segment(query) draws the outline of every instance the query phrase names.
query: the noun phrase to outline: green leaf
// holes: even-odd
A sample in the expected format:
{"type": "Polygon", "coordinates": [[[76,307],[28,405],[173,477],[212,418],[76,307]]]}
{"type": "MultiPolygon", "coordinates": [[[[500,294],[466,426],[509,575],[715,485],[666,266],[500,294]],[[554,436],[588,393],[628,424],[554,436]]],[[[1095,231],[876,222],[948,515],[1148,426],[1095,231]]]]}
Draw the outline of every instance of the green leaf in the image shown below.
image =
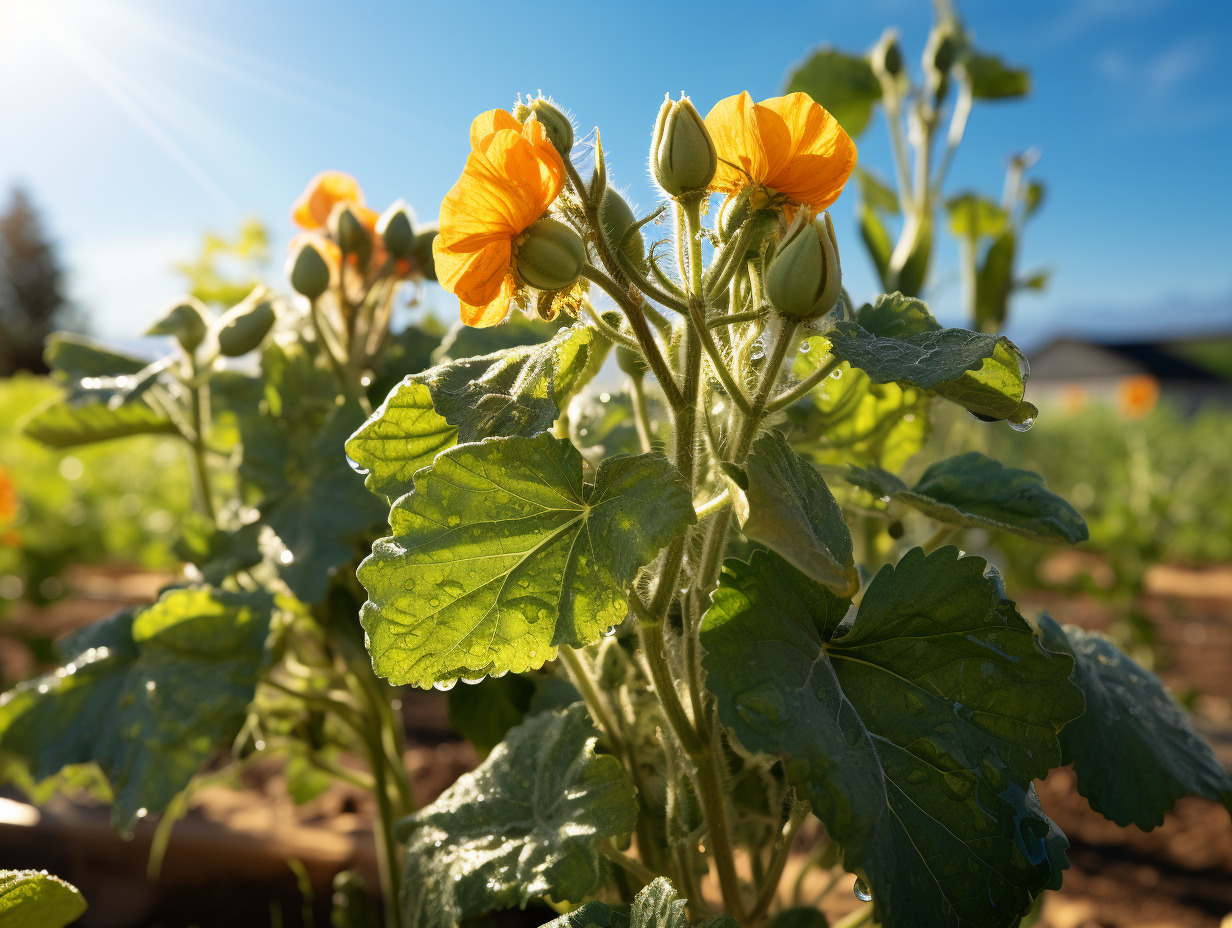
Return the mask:
{"type": "Polygon", "coordinates": [[[403,923],[423,928],[455,928],[463,919],[490,911],[525,905],[536,897],[549,896],[554,900],[579,902],[605,884],[608,870],[600,849],[602,841],[627,835],[635,827],[637,808],[634,790],[616,757],[595,754],[596,732],[587,718],[585,707],[578,703],[569,709],[533,716],[509,735],[476,770],[459,778],[436,802],[399,823],[398,836],[406,845],[401,911],[403,923]]]}
{"type": "Polygon", "coordinates": [[[1122,827],[1133,824],[1147,831],[1158,826],[1180,797],[1190,792],[1222,803],[1232,815],[1232,778],[1159,678],[1127,657],[1104,635],[1067,625],[1062,627],[1045,614],[1039,621],[1049,647],[1062,647],[1075,657],[1073,680],[1086,696],[1086,714],[1063,729],[1060,738],[1064,762],[1073,764],[1079,792],[1087,798],[1092,808],[1122,827]]]}
{"type": "Polygon", "coordinates": [[[866,57],[846,54],[827,45],[821,47],[803,64],[790,74],[786,93],[804,91],[833,115],[848,134],[854,138],[864,130],[871,118],[874,106],[882,97],[881,86],[866,57]]]}
{"type": "Polygon", "coordinates": [[[272,604],[265,594],[241,594],[203,588],[186,588],[168,591],[152,607],[120,613],[77,634],[69,644],[77,652],[73,660],[55,672],[26,682],[0,698],[0,748],[25,757],[36,780],[50,775],[69,765],[96,762],[114,787],[113,822],[126,830],[145,814],[160,812],[191,780],[219,744],[236,736],[255,690],[272,604]]]}
{"type": "Polygon", "coordinates": [[[840,320],[825,334],[834,355],[867,373],[873,383],[897,382],[929,391],[964,406],[974,414],[987,419],[1007,419],[1018,424],[1034,418],[1037,409],[1023,400],[1029,369],[1024,354],[1007,338],[960,329],[942,329],[922,302],[896,294],[880,297],[872,307],[863,307],[854,321],[840,320]]]}
{"type": "Polygon", "coordinates": [[[861,237],[872,260],[883,287],[889,287],[889,263],[893,252],[894,244],[877,212],[866,202],[860,202],[858,209],[861,237]]]}
{"type": "Polygon", "coordinates": [[[487,678],[477,683],[458,685],[448,692],[448,713],[450,725],[458,734],[471,741],[480,757],[486,757],[504,738],[510,729],[521,723],[528,713],[536,688],[534,680],[519,674],[507,674],[500,677],[487,678]]]}
{"type": "Polygon", "coordinates": [[[86,910],[87,904],[80,892],[72,885],[43,871],[26,870],[22,871],[0,870],[0,923],[6,928],[61,928],[77,920],[86,910]]]}
{"type": "Polygon", "coordinates": [[[550,429],[570,395],[598,371],[611,344],[594,329],[580,323],[560,331],[548,342],[507,348],[485,356],[446,363],[405,379],[346,444],[347,454],[361,468],[367,470],[366,486],[391,501],[411,490],[413,473],[431,463],[440,452],[459,442],[471,442],[498,435],[530,435],[550,429]]]}
{"type": "Polygon", "coordinates": [[[258,542],[267,562],[274,567],[295,596],[305,603],[318,603],[325,597],[330,578],[342,566],[353,562],[357,552],[376,534],[384,516],[384,508],[354,477],[342,447],[364,416],[357,405],[333,406],[315,436],[290,454],[285,473],[289,479],[282,490],[270,493],[259,505],[264,530],[258,542]]]}
{"type": "Polygon", "coordinates": [[[898,214],[901,210],[897,191],[886,181],[874,172],[857,166],[854,170],[854,174],[859,184],[862,201],[875,210],[894,214],[898,214]]]}
{"type": "Polygon", "coordinates": [[[1002,328],[1008,313],[1009,298],[1013,288],[1013,273],[1016,249],[1016,235],[1012,229],[1006,229],[989,246],[982,264],[977,271],[975,285],[975,322],[978,329],[985,332],[997,332],[1002,328]]]}
{"type": "Polygon", "coordinates": [[[736,512],[745,535],[770,547],[808,576],[832,589],[839,595],[851,596],[859,589],[859,580],[854,566],[851,536],[843,512],[819,473],[791,449],[781,432],[771,430],[756,439],[744,468],[748,487],[734,487],[736,512]]]}
{"type": "Polygon", "coordinates": [[[1031,180],[1026,184],[1021,197],[1024,207],[1024,220],[1030,218],[1040,207],[1044,201],[1046,188],[1044,184],[1037,180],[1031,180]]]}
{"type": "Polygon", "coordinates": [[[113,377],[136,374],[151,362],[128,354],[114,351],[85,336],[73,333],[59,332],[48,337],[44,353],[44,360],[62,382],[72,383],[86,377],[113,377]]]}
{"type": "Polygon", "coordinates": [[[452,360],[458,360],[485,355],[509,348],[546,342],[556,334],[559,327],[554,324],[528,318],[520,313],[513,313],[502,325],[483,328],[469,327],[458,321],[446,334],[433,354],[433,363],[438,364],[452,360]]]}
{"type": "Polygon", "coordinates": [[[1041,541],[1076,543],[1088,540],[1087,526],[1079,513],[1063,499],[1045,488],[1042,477],[1032,472],[1008,467],[979,452],[971,452],[931,464],[911,490],[898,477],[879,468],[851,468],[847,479],[876,496],[891,498],[917,509],[938,521],[959,526],[993,528],[1041,541]]]}
{"type": "MultiPolygon", "coordinates": [[[[652,928],[689,928],[686,910],[686,900],[680,899],[669,881],[663,877],[658,877],[637,893],[631,906],[613,906],[600,902],[591,902],[546,924],[542,928],[652,928]]],[[[706,928],[739,928],[734,919],[727,915],[719,915],[693,923],[706,928]]]]}
{"type": "Polygon", "coordinates": [[[756,552],[750,562],[729,561],[703,622],[704,666],[722,718],[746,749],[779,757],[789,782],[805,793],[829,832],[844,850],[844,865],[871,885],[877,922],[887,927],[1013,926],[1042,888],[1059,885],[1066,842],[1041,810],[1031,782],[1061,761],[1056,731],[1082,712],[1082,694],[1069,680],[1071,657],[1044,649],[984,560],[944,547],[928,555],[914,548],[896,565],[882,568],[867,588],[854,620],[836,621],[848,605],[768,552],[756,552]]]}
{"type": "Polygon", "coordinates": [[[414,490],[394,504],[389,520],[395,536],[379,540],[358,571],[370,597],[361,614],[376,672],[396,683],[425,686],[444,681],[537,667],[553,657],[557,645],[581,646],[594,641],[626,616],[625,585],[695,518],[687,487],[663,455],[616,456],[600,463],[593,486],[583,486],[583,458],[569,441],[544,433],[534,437],[495,438],[450,449],[416,476],[414,490]]]}
{"type": "Polygon", "coordinates": [[[1008,222],[1008,215],[1000,206],[982,195],[972,192],[966,192],[946,200],[945,206],[949,219],[951,233],[958,237],[975,240],[984,237],[998,236],[1005,230],[1008,222]]]}
{"type": "Polygon", "coordinates": [[[961,63],[971,84],[973,99],[1004,99],[1025,96],[1030,93],[1031,86],[1029,70],[1022,68],[1014,68],[1007,65],[998,57],[971,51],[961,63]]]}
{"type": "Polygon", "coordinates": [[[111,439],[144,434],[178,434],[175,425],[165,414],[149,405],[143,398],[126,402],[126,391],[102,387],[68,400],[54,399],[37,408],[20,426],[27,436],[52,448],[67,448],[111,439]]]}

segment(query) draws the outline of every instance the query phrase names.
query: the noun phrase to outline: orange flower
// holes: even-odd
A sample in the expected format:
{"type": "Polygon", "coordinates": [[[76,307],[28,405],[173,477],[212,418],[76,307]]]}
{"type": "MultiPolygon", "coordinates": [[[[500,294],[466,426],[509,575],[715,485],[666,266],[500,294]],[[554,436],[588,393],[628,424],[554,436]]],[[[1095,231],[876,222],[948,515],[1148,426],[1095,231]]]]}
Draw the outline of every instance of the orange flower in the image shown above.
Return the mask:
{"type": "Polygon", "coordinates": [[[364,205],[364,195],[354,176],[338,171],[324,171],[315,176],[293,206],[292,218],[295,223],[305,230],[316,230],[327,226],[332,212],[339,203],[349,205],[370,232],[374,229],[379,215],[364,205]]]}
{"type": "Polygon", "coordinates": [[[0,524],[9,522],[16,516],[19,502],[15,486],[6,469],[0,468],[0,524]]]}
{"type": "Polygon", "coordinates": [[[465,324],[480,327],[497,325],[505,318],[519,282],[514,273],[516,239],[547,211],[560,192],[564,179],[564,163],[538,120],[530,119],[523,126],[508,111],[494,110],[479,115],[472,123],[470,134],[472,149],[462,174],[443,200],[440,213],[440,232],[432,244],[438,281],[461,300],[461,317],[465,324]]]}
{"type": "Polygon", "coordinates": [[[1150,375],[1144,374],[1127,377],[1120,381],[1118,388],[1119,405],[1125,416],[1130,419],[1140,419],[1146,416],[1155,406],[1159,398],[1160,388],[1158,380],[1150,375]]]}
{"type": "Polygon", "coordinates": [[[794,204],[804,204],[819,212],[829,207],[837,199],[854,168],[857,155],[855,144],[832,115],[805,93],[799,92],[755,103],[746,91],[718,102],[704,120],[717,150],[719,165],[710,189],[734,195],[747,186],[760,186],[778,194],[794,204]]]}

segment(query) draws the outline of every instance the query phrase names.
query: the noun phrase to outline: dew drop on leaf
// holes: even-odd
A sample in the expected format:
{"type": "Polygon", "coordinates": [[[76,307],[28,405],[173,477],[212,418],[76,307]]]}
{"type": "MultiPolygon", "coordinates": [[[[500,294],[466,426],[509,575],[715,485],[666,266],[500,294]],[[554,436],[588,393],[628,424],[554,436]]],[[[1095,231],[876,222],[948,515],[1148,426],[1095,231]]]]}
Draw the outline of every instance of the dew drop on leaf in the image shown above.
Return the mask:
{"type": "Polygon", "coordinates": [[[1017,432],[1025,432],[1031,429],[1035,422],[1035,417],[1030,417],[1020,422],[1010,422],[1010,427],[1017,432]]]}
{"type": "Polygon", "coordinates": [[[455,687],[457,680],[445,680],[443,681],[437,681],[433,683],[434,689],[444,692],[451,690],[455,687]]]}
{"type": "Polygon", "coordinates": [[[807,339],[801,342],[799,349],[799,353],[803,354],[807,354],[811,349],[811,344],[807,339]]]}
{"type": "Polygon", "coordinates": [[[839,380],[843,375],[842,369],[836,369],[830,373],[830,377],[835,380],[839,380]]]}
{"type": "Polygon", "coordinates": [[[352,458],[347,455],[346,459],[349,466],[354,472],[362,476],[365,476],[369,474],[369,469],[364,467],[352,458]]]}
{"type": "Polygon", "coordinates": [[[853,892],[856,898],[863,902],[868,902],[872,900],[872,895],[866,882],[861,878],[857,878],[853,888],[853,892]]]}

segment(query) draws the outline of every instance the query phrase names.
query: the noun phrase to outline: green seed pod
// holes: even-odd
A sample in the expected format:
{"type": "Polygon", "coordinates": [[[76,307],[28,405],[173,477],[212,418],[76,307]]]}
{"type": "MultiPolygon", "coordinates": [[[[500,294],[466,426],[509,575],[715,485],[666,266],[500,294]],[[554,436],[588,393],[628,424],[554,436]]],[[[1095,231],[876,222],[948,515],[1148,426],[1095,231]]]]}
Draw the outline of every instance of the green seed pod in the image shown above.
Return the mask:
{"type": "Polygon", "coordinates": [[[562,157],[569,157],[574,141],[574,130],[570,119],[552,101],[538,96],[525,105],[520,104],[514,116],[523,122],[532,115],[543,125],[546,136],[562,157]]]}
{"type": "Polygon", "coordinates": [[[370,234],[353,210],[347,204],[340,204],[331,216],[330,230],[343,255],[355,255],[361,268],[366,267],[372,255],[372,242],[370,234]]]}
{"type": "Polygon", "coordinates": [[[599,209],[599,218],[604,236],[613,249],[621,249],[624,255],[633,265],[644,273],[646,269],[644,240],[640,230],[630,235],[621,248],[621,242],[629,228],[637,222],[632,209],[622,196],[611,188],[606,188],[599,209]]]}
{"type": "Polygon", "coordinates": [[[257,349],[276,322],[276,315],[271,299],[263,294],[263,288],[257,288],[252,295],[220,317],[217,323],[217,336],[220,354],[227,357],[238,357],[257,349]]]}
{"type": "Polygon", "coordinates": [[[376,233],[380,235],[390,258],[403,259],[410,257],[415,244],[414,219],[411,209],[404,201],[398,200],[387,209],[380,217],[375,228],[376,233]]]}
{"type": "Polygon", "coordinates": [[[673,197],[704,191],[713,178],[717,169],[717,152],[702,118],[686,96],[675,102],[668,96],[661,107],[655,125],[650,153],[650,163],[653,175],[662,189],[673,197]]]}
{"type": "Polygon", "coordinates": [[[439,232],[436,224],[420,227],[416,233],[410,255],[410,259],[414,265],[417,272],[427,279],[433,281],[437,279],[436,275],[433,248],[433,243],[439,232]]]}
{"type": "Polygon", "coordinates": [[[577,279],[586,261],[586,248],[584,242],[574,229],[562,222],[548,218],[541,218],[533,224],[519,237],[514,260],[517,273],[526,285],[537,290],[560,290],[573,284],[577,279]]]}
{"type": "Polygon", "coordinates": [[[329,264],[315,243],[310,240],[304,240],[289,262],[289,280],[294,290],[310,300],[315,300],[327,291],[331,282],[331,272],[329,264]]]}
{"type": "Polygon", "coordinates": [[[185,350],[191,354],[198,348],[204,339],[209,327],[209,311],[200,301],[193,297],[189,296],[174,304],[163,316],[146,331],[146,335],[161,335],[174,336],[185,350]]]}
{"type": "Polygon", "coordinates": [[[836,241],[828,212],[812,223],[802,208],[767,268],[765,283],[767,297],[780,315],[800,320],[815,319],[830,311],[838,300],[842,286],[836,241]]]}

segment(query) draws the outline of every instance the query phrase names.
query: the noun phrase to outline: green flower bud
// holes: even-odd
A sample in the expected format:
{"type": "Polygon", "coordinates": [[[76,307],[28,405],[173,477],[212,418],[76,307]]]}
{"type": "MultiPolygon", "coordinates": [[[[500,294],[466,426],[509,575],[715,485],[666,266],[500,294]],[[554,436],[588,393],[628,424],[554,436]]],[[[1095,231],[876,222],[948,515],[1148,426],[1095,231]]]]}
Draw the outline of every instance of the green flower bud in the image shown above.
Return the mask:
{"type": "Polygon", "coordinates": [[[404,259],[410,256],[415,243],[414,220],[410,207],[403,200],[398,200],[387,209],[379,218],[375,228],[376,233],[380,235],[388,253],[393,259],[404,259]]]}
{"type": "Polygon", "coordinates": [[[951,23],[946,22],[936,25],[930,35],[923,53],[923,63],[928,91],[935,101],[940,101],[948,90],[950,70],[954,67],[961,48],[961,38],[951,23]]]}
{"type": "Polygon", "coordinates": [[[217,323],[217,336],[220,354],[227,357],[238,357],[256,349],[272,328],[276,320],[276,316],[271,299],[265,295],[264,288],[257,287],[249,297],[220,317],[217,323]]]}
{"type": "Polygon", "coordinates": [[[765,283],[767,297],[779,314],[800,320],[816,319],[831,310],[840,296],[842,285],[838,253],[832,225],[827,212],[811,223],[805,210],[801,209],[767,269],[765,283]]]}
{"type": "Polygon", "coordinates": [[[532,115],[543,125],[546,136],[561,156],[567,158],[573,146],[574,138],[574,130],[570,119],[552,101],[538,96],[527,104],[519,104],[514,113],[515,117],[523,122],[532,115]]]}
{"type": "Polygon", "coordinates": [[[163,335],[174,336],[185,350],[191,354],[203,342],[209,327],[208,319],[209,313],[205,306],[194,297],[189,296],[178,302],[169,309],[160,320],[155,323],[146,331],[146,335],[163,335]]]}
{"type": "Polygon", "coordinates": [[[661,188],[674,197],[704,191],[713,178],[717,169],[717,152],[702,118],[686,96],[675,102],[668,96],[661,107],[655,125],[650,153],[651,170],[661,188]]]}
{"type": "Polygon", "coordinates": [[[618,345],[615,352],[616,362],[621,371],[633,377],[640,377],[645,375],[649,369],[647,364],[640,352],[631,349],[622,345],[618,345]]]}
{"type": "Polygon", "coordinates": [[[617,639],[613,636],[606,638],[601,642],[597,664],[598,677],[601,684],[605,690],[610,690],[622,684],[626,678],[630,663],[628,658],[617,639]]]}
{"type": "Polygon", "coordinates": [[[433,248],[433,242],[440,232],[435,224],[422,227],[416,233],[410,255],[410,259],[413,263],[417,272],[427,279],[433,281],[437,279],[436,275],[433,248]]]}
{"type": "Polygon", "coordinates": [[[329,264],[315,243],[309,240],[304,240],[289,262],[289,279],[293,289],[310,300],[315,300],[328,290],[331,282],[331,272],[329,264]]]}
{"type": "Polygon", "coordinates": [[[539,290],[554,291],[570,286],[576,281],[586,261],[586,248],[582,239],[573,228],[562,222],[548,218],[541,218],[533,224],[519,237],[514,262],[518,275],[527,286],[539,290]]]}
{"type": "MultiPolygon", "coordinates": [[[[632,208],[622,196],[611,188],[606,188],[599,207],[599,220],[605,237],[613,249],[621,248],[621,243],[627,231],[636,221],[632,208]]],[[[644,272],[646,268],[644,241],[640,229],[625,240],[622,251],[624,255],[635,267],[644,272]]]]}
{"type": "Polygon", "coordinates": [[[872,67],[876,73],[885,75],[893,79],[898,78],[903,72],[903,58],[901,48],[899,44],[897,31],[891,29],[886,31],[872,51],[870,56],[872,67]]]}
{"type": "Polygon", "coordinates": [[[370,234],[353,210],[347,204],[340,204],[331,215],[330,228],[331,234],[344,255],[355,255],[361,268],[367,266],[372,253],[372,243],[370,234]]]}

